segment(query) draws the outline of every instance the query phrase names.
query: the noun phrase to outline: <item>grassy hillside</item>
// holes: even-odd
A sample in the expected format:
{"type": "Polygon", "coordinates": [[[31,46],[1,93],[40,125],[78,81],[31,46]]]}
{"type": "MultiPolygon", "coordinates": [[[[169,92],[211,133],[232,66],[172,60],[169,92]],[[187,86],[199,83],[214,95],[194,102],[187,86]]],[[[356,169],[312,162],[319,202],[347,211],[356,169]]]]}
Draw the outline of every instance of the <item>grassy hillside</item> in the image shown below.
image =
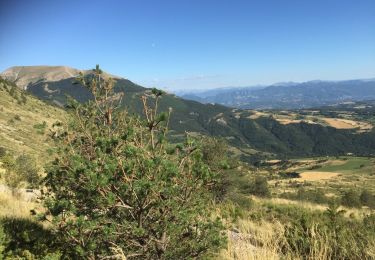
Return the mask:
{"type": "Polygon", "coordinates": [[[62,121],[66,120],[66,112],[62,109],[48,104],[19,89],[10,82],[0,79],[0,145],[15,154],[27,153],[34,156],[40,161],[44,161],[48,154],[48,149],[51,148],[51,142],[47,135],[50,134],[49,128],[57,121],[62,121]]]}

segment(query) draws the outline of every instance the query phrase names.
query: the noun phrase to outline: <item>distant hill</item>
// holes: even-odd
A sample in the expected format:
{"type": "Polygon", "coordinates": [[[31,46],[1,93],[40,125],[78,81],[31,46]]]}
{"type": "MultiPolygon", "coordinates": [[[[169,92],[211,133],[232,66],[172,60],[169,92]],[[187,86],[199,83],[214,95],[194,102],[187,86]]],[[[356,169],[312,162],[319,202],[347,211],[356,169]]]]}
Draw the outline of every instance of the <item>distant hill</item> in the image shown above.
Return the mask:
{"type": "Polygon", "coordinates": [[[300,83],[295,83],[291,82],[275,84],[267,87],[259,88],[246,87],[242,88],[225,89],[220,91],[216,89],[210,91],[186,93],[181,96],[185,98],[205,103],[216,103],[232,107],[247,109],[285,109],[308,108],[330,105],[347,101],[358,101],[375,99],[375,79],[370,79],[366,80],[329,81],[312,81],[300,83]]]}
{"type": "MultiPolygon", "coordinates": [[[[170,106],[173,110],[170,125],[170,138],[177,143],[188,132],[225,138],[231,146],[231,151],[246,160],[267,156],[287,157],[294,156],[334,155],[345,154],[349,152],[363,155],[375,154],[375,131],[361,133],[348,129],[338,129],[318,124],[311,124],[304,122],[289,124],[282,124],[271,116],[252,118],[253,111],[234,109],[217,104],[204,104],[194,101],[186,100],[171,94],[163,95],[160,105],[160,110],[167,110],[170,106]]],[[[73,83],[76,79],[67,74],[65,78],[57,80],[42,79],[27,84],[27,92],[48,102],[64,106],[67,94],[82,102],[91,98],[89,92],[81,86],[73,83]]],[[[123,106],[128,108],[130,112],[142,115],[142,105],[140,99],[144,92],[151,91],[123,78],[116,78],[115,90],[125,92],[123,106]]],[[[33,79],[32,75],[24,75],[19,77],[19,82],[24,77],[33,79]]],[[[53,68],[48,68],[51,75],[53,68]]]]}

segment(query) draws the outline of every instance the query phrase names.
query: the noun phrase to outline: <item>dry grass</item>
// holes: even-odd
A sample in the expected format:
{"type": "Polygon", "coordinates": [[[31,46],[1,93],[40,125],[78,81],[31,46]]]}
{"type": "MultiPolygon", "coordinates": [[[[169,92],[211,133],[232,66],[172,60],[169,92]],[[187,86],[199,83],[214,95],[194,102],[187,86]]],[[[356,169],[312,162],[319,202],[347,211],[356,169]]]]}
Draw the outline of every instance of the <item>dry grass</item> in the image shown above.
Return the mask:
{"type": "Polygon", "coordinates": [[[57,121],[63,122],[67,120],[67,113],[61,109],[49,105],[28,95],[27,98],[27,103],[21,105],[17,103],[17,100],[12,97],[4,90],[0,89],[0,142],[1,146],[13,152],[17,155],[23,153],[36,156],[37,162],[44,163],[48,157],[47,149],[53,146],[48,135],[50,132],[50,127],[57,121]],[[36,128],[35,130],[34,125],[43,123],[41,122],[45,121],[47,126],[44,134],[38,134],[36,128]],[[20,118],[19,120],[15,120],[16,116],[20,118]]]}
{"type": "Polygon", "coordinates": [[[373,126],[371,124],[364,122],[350,120],[346,119],[332,118],[321,118],[330,126],[339,129],[351,129],[358,128],[361,130],[366,131],[371,130],[373,126]]]}
{"type": "MultiPolygon", "coordinates": [[[[328,205],[322,204],[318,204],[310,202],[304,201],[299,201],[280,198],[262,199],[256,197],[252,197],[253,200],[259,202],[263,204],[284,205],[295,205],[301,208],[306,209],[312,211],[326,211],[328,207],[328,205]]],[[[368,208],[349,208],[341,206],[340,209],[346,210],[344,216],[350,218],[362,219],[364,216],[369,214],[373,211],[372,210],[368,208]]]]}
{"type": "Polygon", "coordinates": [[[250,111],[252,112],[252,116],[251,114],[248,118],[252,119],[256,119],[260,117],[264,117],[269,116],[269,114],[262,112],[254,110],[250,111]]]}
{"type": "MultiPolygon", "coordinates": [[[[282,224],[279,220],[267,221],[263,219],[258,221],[245,217],[235,220],[231,219],[223,219],[227,226],[227,234],[228,242],[226,247],[217,254],[215,259],[226,260],[236,259],[241,260],[286,259],[290,260],[299,259],[321,259],[325,260],[332,259],[333,255],[332,241],[332,237],[316,225],[310,226],[305,232],[305,238],[312,243],[308,252],[304,251],[299,252],[297,247],[293,244],[293,240],[287,240],[286,234],[288,233],[288,224],[282,224]]],[[[303,209],[325,211],[328,206],[297,201],[293,201],[284,199],[264,199],[253,197],[252,199],[258,206],[264,204],[289,204],[297,206],[303,209]]],[[[359,209],[350,209],[342,208],[348,212],[344,215],[352,218],[354,213],[358,218],[364,215],[364,211],[359,209]]],[[[373,248],[368,250],[372,252],[373,248]]]]}
{"type": "Polygon", "coordinates": [[[301,201],[291,200],[280,198],[262,199],[255,197],[253,197],[253,200],[259,201],[260,203],[265,204],[269,204],[280,205],[278,204],[287,205],[296,205],[302,208],[314,211],[315,210],[323,211],[327,209],[327,207],[326,205],[311,203],[312,202],[301,201]]]}
{"type": "Polygon", "coordinates": [[[340,173],[334,172],[327,172],[311,171],[308,171],[300,173],[300,178],[297,178],[296,181],[304,182],[305,181],[316,181],[327,180],[336,177],[340,175],[340,173]]]}
{"type": "Polygon", "coordinates": [[[30,215],[30,211],[31,209],[35,209],[38,205],[36,203],[32,202],[28,202],[24,200],[20,197],[7,192],[0,192],[0,218],[6,217],[21,218],[29,217],[30,215]]]}
{"type": "Polygon", "coordinates": [[[241,219],[236,222],[237,231],[227,231],[228,237],[228,242],[227,247],[220,252],[217,259],[237,259],[241,260],[264,259],[280,259],[279,253],[280,249],[279,245],[282,243],[283,237],[283,225],[278,222],[273,223],[262,221],[256,223],[250,220],[245,219],[241,219]]]}
{"type": "Polygon", "coordinates": [[[236,227],[235,231],[231,230],[227,230],[228,242],[227,247],[221,250],[215,259],[232,260],[230,259],[247,260],[255,260],[294,259],[332,259],[331,257],[332,249],[328,246],[330,242],[325,234],[320,232],[315,225],[307,231],[307,234],[314,243],[307,257],[303,258],[304,252],[295,252],[288,243],[285,236],[285,226],[280,222],[276,220],[272,222],[262,220],[257,222],[247,219],[240,219],[235,223],[236,227]]]}

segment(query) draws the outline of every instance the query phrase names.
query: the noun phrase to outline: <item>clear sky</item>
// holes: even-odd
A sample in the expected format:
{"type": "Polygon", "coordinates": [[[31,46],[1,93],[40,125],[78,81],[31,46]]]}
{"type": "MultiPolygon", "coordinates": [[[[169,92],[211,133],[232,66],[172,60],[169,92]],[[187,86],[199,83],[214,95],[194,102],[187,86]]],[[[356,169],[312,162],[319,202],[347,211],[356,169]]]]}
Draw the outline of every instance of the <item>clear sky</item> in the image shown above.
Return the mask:
{"type": "Polygon", "coordinates": [[[375,0],[369,0],[236,0],[152,0],[148,1],[108,0],[0,0],[0,72],[14,65],[65,65],[82,69],[93,68],[98,62],[103,69],[113,74],[125,77],[142,85],[158,87],[171,90],[198,89],[231,86],[245,86],[286,81],[302,81],[320,79],[334,80],[375,77],[375,0]]]}

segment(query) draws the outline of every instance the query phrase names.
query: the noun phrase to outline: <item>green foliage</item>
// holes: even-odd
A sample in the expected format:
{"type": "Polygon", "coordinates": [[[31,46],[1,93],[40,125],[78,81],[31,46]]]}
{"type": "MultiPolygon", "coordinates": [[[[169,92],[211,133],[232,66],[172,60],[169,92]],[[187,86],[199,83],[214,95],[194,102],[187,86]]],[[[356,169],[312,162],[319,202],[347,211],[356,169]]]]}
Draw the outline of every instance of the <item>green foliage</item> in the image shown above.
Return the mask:
{"type": "Polygon", "coordinates": [[[261,197],[270,197],[271,195],[271,193],[269,189],[267,180],[265,177],[257,176],[254,181],[253,181],[249,183],[245,184],[241,187],[243,192],[246,193],[255,195],[261,197]]]}
{"type": "Polygon", "coordinates": [[[29,219],[15,218],[6,218],[4,219],[0,219],[0,259],[60,259],[59,253],[56,249],[55,238],[54,234],[50,230],[46,229],[41,225],[29,219]]]}
{"type": "Polygon", "coordinates": [[[309,201],[315,203],[322,204],[326,204],[332,201],[332,199],[331,199],[326,196],[325,197],[324,191],[320,189],[308,190],[302,187],[297,190],[297,192],[288,192],[280,194],[280,197],[293,200],[305,201],[309,201]]]}
{"type": "Polygon", "coordinates": [[[211,218],[211,196],[209,189],[215,181],[216,176],[204,162],[199,143],[188,136],[185,142],[177,148],[177,152],[172,154],[165,138],[170,114],[159,115],[158,106],[162,92],[153,91],[153,100],[149,101],[149,97],[143,96],[145,120],[129,115],[126,111],[118,109],[122,97],[113,93],[113,81],[102,81],[101,72],[98,66],[94,71],[95,75],[90,78],[82,77],[78,80],[91,91],[94,99],[83,105],[75,102],[71,104],[73,120],[66,135],[61,137],[59,157],[49,166],[46,182],[49,191],[45,199],[45,205],[53,220],[64,257],[79,258],[93,258],[112,257],[120,255],[138,259],[177,259],[196,258],[221,245],[223,241],[220,222],[211,218]]]}
{"type": "Polygon", "coordinates": [[[1,158],[1,160],[6,171],[4,174],[4,179],[6,184],[15,192],[21,186],[23,182],[27,182],[30,188],[38,188],[40,181],[39,173],[38,175],[39,170],[36,163],[34,158],[26,154],[22,154],[15,159],[12,154],[7,154],[1,158]]]}
{"type": "Polygon", "coordinates": [[[26,104],[27,100],[27,98],[24,92],[20,91],[17,86],[14,82],[11,82],[0,77],[0,89],[3,89],[8,92],[8,94],[16,100],[19,105],[26,104]]]}
{"type": "Polygon", "coordinates": [[[16,167],[16,162],[14,158],[11,154],[8,154],[1,158],[2,163],[2,167],[5,169],[5,173],[3,174],[5,182],[5,184],[15,192],[20,186],[24,180],[23,176],[19,174],[16,170],[17,166],[16,167]]]}
{"type": "Polygon", "coordinates": [[[20,101],[22,104],[26,104],[27,102],[27,98],[25,94],[25,93],[22,92],[21,96],[20,101]]]}
{"type": "Polygon", "coordinates": [[[37,133],[40,134],[44,134],[47,127],[47,123],[44,121],[41,123],[36,124],[32,127],[34,127],[35,130],[36,128],[37,133]]]}
{"type": "Polygon", "coordinates": [[[0,159],[6,155],[7,153],[7,149],[4,147],[0,147],[0,159]]]}
{"type": "Polygon", "coordinates": [[[212,168],[213,168],[217,169],[222,167],[226,162],[228,158],[228,153],[227,155],[228,147],[228,146],[225,140],[220,138],[210,137],[203,137],[201,143],[202,141],[202,146],[203,160],[212,168]]]}
{"type": "Polygon", "coordinates": [[[345,191],[342,197],[341,200],[342,205],[349,207],[359,207],[361,206],[360,195],[359,193],[353,190],[345,191]]]}
{"type": "Polygon", "coordinates": [[[229,159],[228,152],[227,154],[228,146],[224,139],[212,137],[204,136],[200,140],[203,158],[203,161],[209,166],[211,170],[218,172],[218,177],[214,186],[212,190],[217,200],[222,200],[224,197],[227,190],[228,181],[223,170],[226,170],[234,167],[238,161],[234,158],[229,159]]]}
{"type": "Polygon", "coordinates": [[[367,206],[374,209],[375,207],[375,195],[371,193],[367,190],[366,189],[362,191],[360,195],[360,201],[362,205],[367,206]]]}
{"type": "Polygon", "coordinates": [[[22,177],[28,184],[30,188],[36,188],[38,187],[41,180],[39,175],[39,171],[38,167],[34,158],[29,155],[25,154],[21,154],[23,155],[18,156],[15,163],[16,163],[16,169],[15,169],[18,175],[22,176],[22,177]]]}
{"type": "Polygon", "coordinates": [[[279,175],[281,178],[286,179],[300,178],[300,174],[297,172],[280,172],[279,175]]]}
{"type": "Polygon", "coordinates": [[[2,225],[0,225],[0,260],[3,260],[4,258],[6,246],[8,242],[8,240],[5,233],[2,225]]]}
{"type": "MultiPolygon", "coordinates": [[[[234,113],[231,108],[215,104],[202,104],[197,102],[186,100],[168,94],[163,96],[163,100],[160,104],[160,110],[167,111],[169,107],[173,107],[173,113],[170,119],[170,135],[179,140],[185,132],[193,132],[227,139],[229,145],[237,148],[243,152],[242,159],[252,163],[264,158],[264,152],[277,154],[279,156],[311,156],[342,155],[350,152],[356,155],[370,155],[375,153],[375,131],[354,134],[355,130],[345,129],[336,129],[318,124],[300,123],[283,125],[273,118],[261,117],[257,119],[248,118],[249,112],[240,110],[234,113]],[[262,158],[256,158],[252,154],[245,151],[250,148],[262,152],[257,155],[262,158]],[[220,113],[227,124],[224,126],[214,119],[220,113]]],[[[65,105],[67,101],[66,96],[71,96],[80,102],[85,102],[94,98],[90,90],[81,86],[72,86],[72,78],[48,83],[50,89],[59,90],[49,94],[44,87],[45,81],[37,82],[28,90],[34,95],[51,102],[58,102],[65,105]]],[[[114,83],[114,90],[117,94],[124,91],[128,94],[123,96],[121,105],[127,108],[129,113],[142,114],[142,103],[139,98],[145,91],[151,95],[153,90],[147,90],[125,79],[117,79],[114,83]]],[[[154,93],[159,95],[158,91],[154,90],[154,93]]],[[[303,113],[300,109],[297,113],[303,113]]]]}
{"type": "MultiPolygon", "coordinates": [[[[331,203],[328,209],[324,213],[308,211],[299,207],[294,208],[289,206],[279,207],[271,210],[277,210],[279,215],[275,217],[281,219],[286,224],[284,235],[286,244],[282,241],[283,253],[299,259],[308,259],[312,257],[315,259],[372,259],[372,251],[367,249],[374,247],[375,239],[375,233],[372,225],[375,218],[371,215],[367,216],[363,220],[348,219],[343,215],[345,211],[341,210],[337,203],[331,203]],[[315,255],[315,253],[321,253],[324,255],[315,255]]],[[[272,212],[267,214],[273,214],[272,212]]]]}

